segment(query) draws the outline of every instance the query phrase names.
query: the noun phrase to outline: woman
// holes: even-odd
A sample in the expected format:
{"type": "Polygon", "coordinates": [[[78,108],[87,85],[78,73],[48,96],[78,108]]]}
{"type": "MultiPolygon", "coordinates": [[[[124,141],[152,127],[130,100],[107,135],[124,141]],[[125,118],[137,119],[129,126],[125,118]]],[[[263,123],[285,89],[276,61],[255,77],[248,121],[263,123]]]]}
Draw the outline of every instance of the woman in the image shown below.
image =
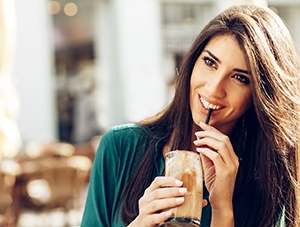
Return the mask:
{"type": "Polygon", "coordinates": [[[290,34],[281,19],[271,10],[254,6],[235,6],[226,10],[210,21],[198,36],[182,61],[177,80],[175,96],[171,103],[157,115],[138,123],[114,127],[103,136],[94,163],[82,226],[156,226],[173,215],[170,209],[183,203],[186,191],[181,182],[169,177],[163,177],[164,161],[163,156],[168,150],[181,149],[196,150],[200,153],[204,169],[204,177],[206,189],[204,206],[202,215],[201,226],[279,226],[285,223],[286,226],[299,226],[299,151],[297,146],[299,134],[299,61],[290,34]],[[203,122],[209,108],[213,109],[209,125],[203,122]]]}

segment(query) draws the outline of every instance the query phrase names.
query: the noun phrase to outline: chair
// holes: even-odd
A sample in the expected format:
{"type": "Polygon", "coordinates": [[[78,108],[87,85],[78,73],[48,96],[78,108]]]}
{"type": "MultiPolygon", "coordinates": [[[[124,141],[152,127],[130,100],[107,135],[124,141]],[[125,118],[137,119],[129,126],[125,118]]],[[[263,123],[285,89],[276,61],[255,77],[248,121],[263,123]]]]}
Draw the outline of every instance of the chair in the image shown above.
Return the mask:
{"type": "Polygon", "coordinates": [[[0,226],[14,226],[15,220],[16,222],[14,212],[12,207],[13,199],[13,191],[15,183],[16,177],[19,174],[20,170],[20,166],[15,161],[9,160],[4,160],[0,162],[0,226]]]}
{"type": "MultiPolygon", "coordinates": [[[[63,208],[65,215],[71,210],[77,208],[82,205],[80,200],[82,191],[86,188],[88,183],[87,179],[92,165],[91,159],[83,156],[72,156],[70,157],[44,157],[36,159],[36,164],[40,167],[35,169],[29,167],[27,173],[23,173],[22,180],[21,179],[22,184],[20,192],[20,197],[21,205],[20,203],[21,210],[32,210],[36,212],[48,212],[57,208],[63,208]]],[[[35,160],[31,160],[31,166],[33,161],[35,160]]]]}
{"type": "Polygon", "coordinates": [[[32,159],[44,156],[62,156],[69,157],[73,155],[75,151],[74,145],[70,143],[66,142],[56,141],[32,141],[27,144],[24,149],[27,156],[28,157],[32,159]]]}
{"type": "Polygon", "coordinates": [[[90,141],[77,144],[74,146],[75,150],[75,155],[82,155],[88,157],[92,161],[94,160],[97,149],[99,144],[102,137],[101,135],[97,135],[99,136],[94,136],[90,141]]]}

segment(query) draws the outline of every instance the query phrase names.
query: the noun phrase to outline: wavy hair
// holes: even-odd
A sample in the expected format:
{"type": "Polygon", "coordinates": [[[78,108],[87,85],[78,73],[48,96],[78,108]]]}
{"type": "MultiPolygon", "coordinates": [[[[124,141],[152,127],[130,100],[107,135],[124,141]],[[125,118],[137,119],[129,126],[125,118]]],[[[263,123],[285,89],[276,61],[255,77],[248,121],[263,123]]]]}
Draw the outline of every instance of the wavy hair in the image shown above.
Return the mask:
{"type": "Polygon", "coordinates": [[[261,226],[274,226],[284,214],[286,226],[300,226],[299,221],[300,204],[299,193],[299,105],[300,100],[299,83],[300,61],[296,52],[292,38],[286,26],[279,16],[270,9],[254,6],[240,5],[231,7],[219,14],[207,24],[194,41],[191,47],[184,56],[180,65],[175,94],[171,103],[157,115],[137,123],[145,126],[150,136],[155,136],[152,144],[146,152],[140,164],[129,181],[123,195],[122,218],[125,223],[130,223],[138,214],[138,200],[153,180],[152,171],[154,167],[154,144],[163,137],[167,141],[172,137],[172,149],[189,149],[192,138],[192,130],[193,122],[189,102],[190,80],[194,64],[206,45],[213,37],[221,35],[233,35],[246,56],[248,67],[253,78],[252,88],[253,105],[238,121],[230,137],[236,153],[240,159],[240,165],[235,187],[233,200],[235,225],[244,227],[261,226]]]}

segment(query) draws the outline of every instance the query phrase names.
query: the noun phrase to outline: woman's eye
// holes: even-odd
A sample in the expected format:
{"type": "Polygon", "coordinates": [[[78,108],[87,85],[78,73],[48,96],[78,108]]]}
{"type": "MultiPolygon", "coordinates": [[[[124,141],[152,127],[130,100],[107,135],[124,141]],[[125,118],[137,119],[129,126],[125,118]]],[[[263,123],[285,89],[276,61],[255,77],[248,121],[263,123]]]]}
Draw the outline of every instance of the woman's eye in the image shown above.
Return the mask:
{"type": "Polygon", "coordinates": [[[235,77],[234,78],[238,80],[240,82],[244,84],[249,84],[250,83],[250,79],[247,77],[243,75],[237,74],[233,76],[235,77]]]}
{"type": "Polygon", "coordinates": [[[208,57],[204,57],[203,60],[204,62],[207,66],[216,68],[217,67],[216,64],[215,60],[211,59],[213,58],[208,57]]]}

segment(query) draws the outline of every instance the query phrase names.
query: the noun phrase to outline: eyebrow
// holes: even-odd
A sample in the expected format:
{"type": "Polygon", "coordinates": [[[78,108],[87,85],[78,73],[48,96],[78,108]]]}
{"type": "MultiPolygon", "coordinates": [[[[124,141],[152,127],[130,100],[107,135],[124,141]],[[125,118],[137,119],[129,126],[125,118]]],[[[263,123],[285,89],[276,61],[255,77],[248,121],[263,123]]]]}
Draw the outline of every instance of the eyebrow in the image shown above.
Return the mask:
{"type": "Polygon", "coordinates": [[[222,63],[220,62],[222,61],[213,54],[209,51],[208,50],[204,50],[203,52],[207,52],[213,59],[214,57],[214,61],[215,59],[218,63],[222,63]]]}
{"type": "Polygon", "coordinates": [[[233,70],[238,72],[250,75],[250,73],[246,70],[235,68],[233,70]]]}
{"type": "MultiPolygon", "coordinates": [[[[203,50],[203,52],[207,52],[211,57],[219,63],[221,64],[222,63],[221,60],[208,50],[203,50]]],[[[237,72],[238,72],[250,75],[249,71],[237,68],[232,69],[237,72]]]]}

